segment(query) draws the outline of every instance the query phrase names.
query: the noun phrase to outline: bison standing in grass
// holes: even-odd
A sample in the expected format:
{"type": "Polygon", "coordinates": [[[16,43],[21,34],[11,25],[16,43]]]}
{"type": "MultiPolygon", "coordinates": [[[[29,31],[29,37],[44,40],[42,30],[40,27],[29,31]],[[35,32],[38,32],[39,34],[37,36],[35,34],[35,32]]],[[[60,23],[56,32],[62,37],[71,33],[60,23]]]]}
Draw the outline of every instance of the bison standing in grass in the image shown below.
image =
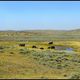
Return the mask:
{"type": "Polygon", "coordinates": [[[49,46],[48,49],[55,49],[55,46],[49,46]]]}
{"type": "Polygon", "coordinates": [[[37,47],[33,45],[32,48],[37,48],[37,47]]]}
{"type": "Polygon", "coordinates": [[[19,46],[24,47],[25,47],[25,44],[19,44],[19,46]]]}
{"type": "Polygon", "coordinates": [[[42,46],[40,49],[44,49],[42,46]]]}
{"type": "Polygon", "coordinates": [[[52,40],[51,42],[47,43],[49,44],[53,44],[52,40]]]}
{"type": "Polygon", "coordinates": [[[55,49],[55,46],[51,46],[51,49],[55,49]]]}

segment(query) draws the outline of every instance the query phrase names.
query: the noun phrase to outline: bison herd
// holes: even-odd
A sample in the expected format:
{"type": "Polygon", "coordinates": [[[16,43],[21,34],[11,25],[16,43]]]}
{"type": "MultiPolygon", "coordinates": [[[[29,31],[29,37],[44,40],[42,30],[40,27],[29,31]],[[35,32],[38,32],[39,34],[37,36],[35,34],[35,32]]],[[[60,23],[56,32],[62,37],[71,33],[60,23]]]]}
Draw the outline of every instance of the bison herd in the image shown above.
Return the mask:
{"type": "MultiPolygon", "coordinates": [[[[55,49],[55,46],[49,46],[48,49],[55,49]]],[[[24,47],[25,47],[25,44],[19,44],[19,46],[24,47]]],[[[33,45],[32,48],[38,48],[37,46],[33,45]]],[[[49,42],[48,44],[51,45],[49,44],[53,44],[53,42],[49,42]]],[[[45,48],[41,47],[40,48],[42,50],[45,48]]]]}

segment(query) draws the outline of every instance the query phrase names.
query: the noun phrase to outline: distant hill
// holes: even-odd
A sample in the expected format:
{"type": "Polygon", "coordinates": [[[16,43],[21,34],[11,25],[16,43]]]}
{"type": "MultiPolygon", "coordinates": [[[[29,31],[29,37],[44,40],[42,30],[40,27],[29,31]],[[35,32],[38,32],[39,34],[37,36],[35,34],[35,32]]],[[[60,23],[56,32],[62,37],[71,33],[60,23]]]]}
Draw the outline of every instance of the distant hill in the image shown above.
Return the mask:
{"type": "Polygon", "coordinates": [[[36,41],[40,40],[44,40],[42,41],[49,40],[80,40],[80,29],[75,29],[77,30],[32,30],[18,31],[11,30],[5,31],[0,31],[0,40],[24,40],[22,41],[31,40],[38,40],[36,41]]]}

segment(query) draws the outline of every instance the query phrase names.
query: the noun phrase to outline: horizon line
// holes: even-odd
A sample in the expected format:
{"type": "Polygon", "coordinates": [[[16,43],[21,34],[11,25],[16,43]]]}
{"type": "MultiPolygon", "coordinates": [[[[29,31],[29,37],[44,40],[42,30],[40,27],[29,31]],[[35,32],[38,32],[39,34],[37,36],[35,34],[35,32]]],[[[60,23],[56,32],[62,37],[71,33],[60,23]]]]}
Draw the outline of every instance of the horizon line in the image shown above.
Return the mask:
{"type": "Polygon", "coordinates": [[[52,30],[57,31],[66,31],[75,30],[79,30],[80,28],[76,29],[31,29],[21,30],[13,29],[1,30],[0,31],[26,31],[37,30],[44,31],[42,30],[47,30],[54,31],[52,30]]]}

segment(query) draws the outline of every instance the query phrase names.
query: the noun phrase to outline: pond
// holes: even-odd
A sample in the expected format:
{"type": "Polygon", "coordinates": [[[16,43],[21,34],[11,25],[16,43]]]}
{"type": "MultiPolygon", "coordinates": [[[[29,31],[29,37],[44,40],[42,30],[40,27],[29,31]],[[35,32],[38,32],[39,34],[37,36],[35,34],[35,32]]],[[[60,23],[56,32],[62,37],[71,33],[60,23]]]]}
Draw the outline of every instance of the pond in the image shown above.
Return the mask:
{"type": "Polygon", "coordinates": [[[55,46],[55,50],[64,50],[69,51],[73,51],[73,48],[64,46],[55,46]]]}

